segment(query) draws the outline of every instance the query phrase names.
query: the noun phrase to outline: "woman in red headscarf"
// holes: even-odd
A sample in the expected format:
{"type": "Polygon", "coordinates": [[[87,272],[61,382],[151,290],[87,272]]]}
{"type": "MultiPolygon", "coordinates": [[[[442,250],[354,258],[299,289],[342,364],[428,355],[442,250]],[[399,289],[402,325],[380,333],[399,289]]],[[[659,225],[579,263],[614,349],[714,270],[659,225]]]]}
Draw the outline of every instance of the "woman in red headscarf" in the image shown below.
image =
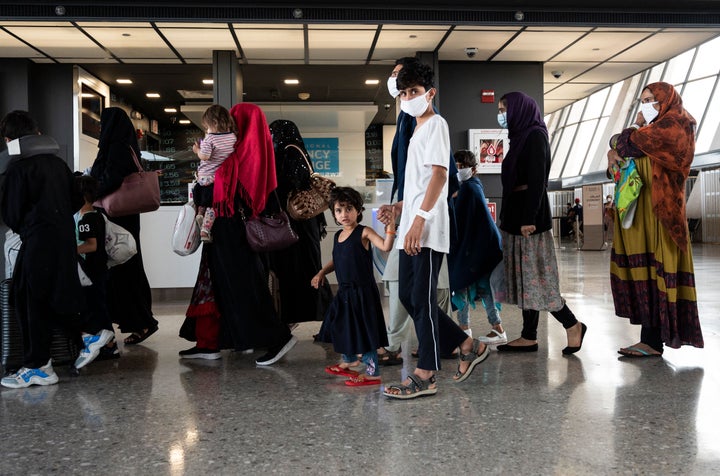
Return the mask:
{"type": "Polygon", "coordinates": [[[282,324],[275,310],[267,284],[266,274],[259,257],[248,245],[245,229],[245,219],[258,215],[265,207],[268,196],[277,186],[273,145],[266,119],[261,109],[253,104],[241,103],[232,107],[230,113],[237,126],[237,140],[234,150],[217,171],[215,177],[213,201],[217,216],[213,226],[213,243],[204,245],[209,247],[209,266],[215,300],[221,316],[220,346],[224,348],[230,347],[239,350],[254,348],[267,348],[267,353],[256,360],[257,365],[272,365],[292,348],[297,341],[290,332],[288,326],[282,324]]]}
{"type": "Polygon", "coordinates": [[[636,167],[643,184],[638,198],[636,211],[630,228],[623,228],[621,220],[615,218],[614,237],[611,260],[611,282],[616,314],[642,326],[640,343],[620,349],[619,353],[628,357],[656,357],[662,355],[664,344],[675,349],[685,344],[703,348],[703,338],[699,323],[692,254],[685,212],[685,184],[694,155],[696,121],[684,108],[680,96],[672,85],[659,82],[650,84],[641,93],[641,107],[634,124],[619,135],[616,146],[608,152],[608,170],[614,167],[624,157],[634,157],[636,167]]]}

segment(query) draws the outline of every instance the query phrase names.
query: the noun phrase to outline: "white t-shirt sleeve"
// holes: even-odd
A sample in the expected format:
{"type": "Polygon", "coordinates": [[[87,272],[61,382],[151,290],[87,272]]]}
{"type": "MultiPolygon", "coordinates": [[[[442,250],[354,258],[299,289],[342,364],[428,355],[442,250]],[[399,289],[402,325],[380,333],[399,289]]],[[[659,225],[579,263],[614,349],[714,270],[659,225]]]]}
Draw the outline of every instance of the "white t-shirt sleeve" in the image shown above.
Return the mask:
{"type": "Polygon", "coordinates": [[[444,119],[438,116],[434,116],[425,126],[429,128],[426,130],[427,138],[425,149],[428,153],[424,154],[423,159],[423,165],[430,166],[437,165],[447,169],[450,152],[449,131],[447,123],[444,119]]]}

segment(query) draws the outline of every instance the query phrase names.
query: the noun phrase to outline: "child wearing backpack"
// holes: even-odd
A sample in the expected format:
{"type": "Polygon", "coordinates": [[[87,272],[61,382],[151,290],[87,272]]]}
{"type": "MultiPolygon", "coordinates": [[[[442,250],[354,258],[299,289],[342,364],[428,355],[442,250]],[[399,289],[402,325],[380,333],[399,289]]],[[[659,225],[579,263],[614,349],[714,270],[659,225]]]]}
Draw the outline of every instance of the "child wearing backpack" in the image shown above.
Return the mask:
{"type": "Polygon", "coordinates": [[[118,355],[116,344],[112,343],[110,347],[104,348],[114,340],[114,331],[106,304],[107,256],[105,248],[105,220],[101,213],[94,209],[93,204],[97,197],[98,183],[92,176],[83,175],[76,178],[78,188],[84,199],[84,203],[81,209],[75,215],[79,260],[82,269],[92,281],[91,285],[83,288],[87,305],[85,310],[81,313],[83,333],[82,338],[84,346],[75,363],[75,367],[79,369],[87,365],[98,357],[101,352],[110,356],[118,355]]]}

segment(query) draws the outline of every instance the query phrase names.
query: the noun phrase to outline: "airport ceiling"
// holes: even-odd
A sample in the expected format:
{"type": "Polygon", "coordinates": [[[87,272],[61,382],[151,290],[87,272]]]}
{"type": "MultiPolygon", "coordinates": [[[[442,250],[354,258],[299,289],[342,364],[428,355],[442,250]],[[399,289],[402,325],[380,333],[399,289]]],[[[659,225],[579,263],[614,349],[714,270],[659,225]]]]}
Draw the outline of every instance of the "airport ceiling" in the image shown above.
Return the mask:
{"type": "MultiPolygon", "coordinates": [[[[299,102],[298,93],[309,93],[309,102],[361,102],[382,105],[392,102],[384,84],[396,58],[436,50],[439,61],[492,62],[539,62],[544,64],[544,106],[546,114],[720,35],[720,1],[655,2],[636,0],[630,9],[624,1],[585,2],[579,8],[576,1],[505,1],[502,7],[478,6],[479,2],[445,1],[441,7],[430,1],[394,2],[391,8],[372,0],[357,3],[321,2],[252,4],[233,2],[202,3],[181,1],[115,2],[94,1],[55,3],[28,1],[21,3],[2,2],[0,9],[0,58],[26,58],[38,63],[76,63],[110,85],[115,93],[147,114],[163,121],[163,108],[212,99],[212,87],[201,82],[212,77],[212,50],[234,50],[239,60],[246,102],[299,102]],[[160,99],[146,99],[146,92],[159,92],[160,99]],[[118,78],[132,79],[131,85],[116,84],[118,78]],[[284,79],[299,79],[298,85],[285,85],[284,79]],[[366,86],[365,79],[377,79],[380,83],[366,86]],[[466,53],[468,47],[477,49],[471,58],[466,53]]],[[[392,113],[381,106],[374,122],[392,122],[392,113]]]]}

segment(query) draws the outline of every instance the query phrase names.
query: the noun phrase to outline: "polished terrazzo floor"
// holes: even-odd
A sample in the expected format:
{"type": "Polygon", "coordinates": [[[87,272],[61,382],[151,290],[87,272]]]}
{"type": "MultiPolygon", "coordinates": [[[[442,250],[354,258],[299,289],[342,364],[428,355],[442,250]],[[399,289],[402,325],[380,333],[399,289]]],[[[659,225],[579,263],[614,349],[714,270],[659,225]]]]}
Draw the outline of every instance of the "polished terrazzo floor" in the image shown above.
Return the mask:
{"type": "MultiPolygon", "coordinates": [[[[304,323],[294,331],[300,342],[284,359],[268,369],[254,366],[255,355],[225,352],[219,361],[178,360],[177,352],[191,345],[177,337],[186,303],[155,302],[160,331],[141,345],[124,349],[120,360],[93,363],[74,378],[66,367],[58,367],[59,385],[0,391],[1,474],[203,474],[346,474],[350,475],[487,474],[555,475],[654,474],[710,475],[720,473],[720,293],[717,289],[720,246],[696,245],[694,249],[700,312],[706,349],[667,349],[663,359],[621,359],[616,348],[638,341],[639,329],[614,316],[608,278],[609,251],[559,250],[562,290],[571,309],[589,328],[583,348],[576,356],[561,356],[566,337],[559,323],[542,314],[538,354],[509,355],[493,352],[465,383],[452,383],[453,361],[440,374],[438,395],[412,401],[389,401],[375,388],[347,388],[340,379],[324,374],[323,368],[338,358],[330,348],[312,342],[320,323],[304,323]]],[[[502,314],[510,339],[519,336],[520,312],[507,306],[502,314]]],[[[383,368],[384,382],[398,382],[412,366],[406,355],[406,366],[383,368]]],[[[475,333],[487,331],[485,316],[475,310],[471,318],[475,333]]]]}

